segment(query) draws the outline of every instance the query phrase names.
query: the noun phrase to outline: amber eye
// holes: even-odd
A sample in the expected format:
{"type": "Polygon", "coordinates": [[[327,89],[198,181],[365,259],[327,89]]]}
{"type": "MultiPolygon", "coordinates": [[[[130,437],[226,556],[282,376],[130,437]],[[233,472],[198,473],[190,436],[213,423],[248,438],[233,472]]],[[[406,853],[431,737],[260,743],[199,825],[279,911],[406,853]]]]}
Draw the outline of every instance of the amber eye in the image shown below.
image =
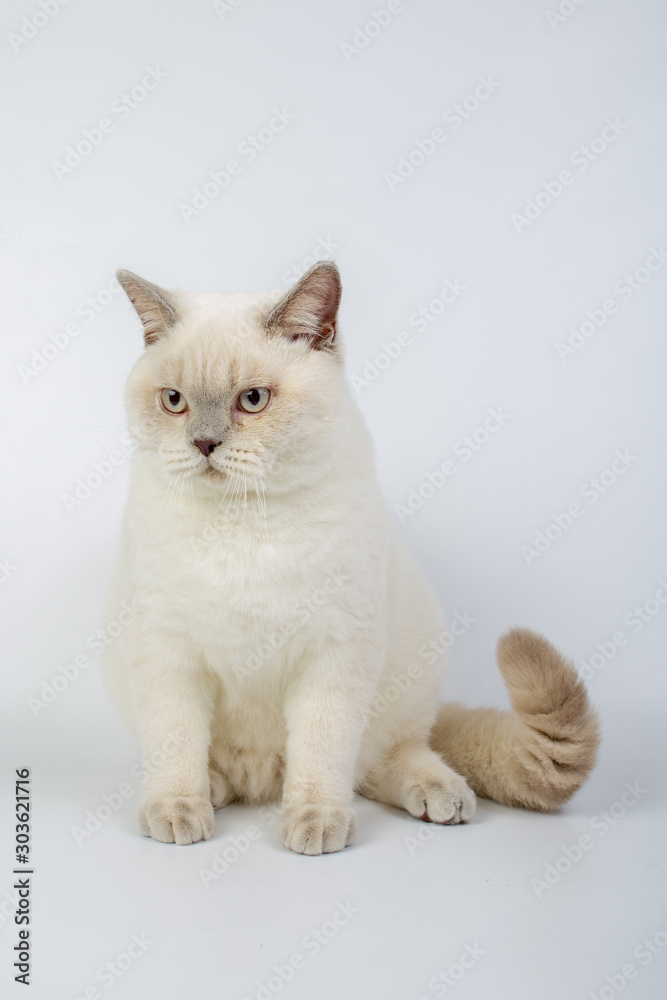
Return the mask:
{"type": "Polygon", "coordinates": [[[257,413],[266,408],[271,397],[271,391],[263,387],[253,387],[242,392],[239,397],[236,405],[242,410],[249,413],[257,413]]]}
{"type": "Polygon", "coordinates": [[[163,408],[169,412],[177,414],[185,412],[188,408],[187,401],[183,395],[176,390],[166,388],[161,391],[160,398],[163,408]]]}

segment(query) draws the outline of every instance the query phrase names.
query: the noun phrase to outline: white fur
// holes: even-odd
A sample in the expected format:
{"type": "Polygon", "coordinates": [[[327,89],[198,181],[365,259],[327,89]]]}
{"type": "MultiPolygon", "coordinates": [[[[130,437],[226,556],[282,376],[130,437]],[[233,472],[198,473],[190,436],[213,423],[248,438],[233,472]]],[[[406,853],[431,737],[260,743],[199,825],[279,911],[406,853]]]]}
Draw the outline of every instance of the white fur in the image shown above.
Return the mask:
{"type": "Polygon", "coordinates": [[[341,850],[354,837],[353,789],[439,822],[458,822],[473,815],[474,795],[429,746],[444,666],[441,660],[429,666],[417,651],[445,628],[436,600],[422,573],[395,533],[377,484],[369,435],[345,381],[339,349],[317,350],[305,339],[267,333],[261,323],[276,298],[266,295],[196,296],[170,293],[180,319],[161,336],[149,345],[130,377],[127,398],[129,426],[136,443],[122,545],[108,613],[114,618],[123,601],[136,607],[136,618],[105,655],[103,668],[110,691],[137,728],[147,757],[159,760],[168,741],[176,747],[149,781],[140,814],[142,831],[160,840],[187,843],[211,836],[214,807],[240,797],[254,802],[283,796],[282,840],[302,854],[341,850]],[[256,385],[277,386],[276,398],[262,416],[230,418],[231,401],[239,389],[256,385]],[[373,711],[373,701],[415,662],[423,671],[385,711],[373,711]],[[161,411],[157,396],[163,387],[179,389],[192,407],[186,418],[161,411]],[[225,474],[205,473],[208,461],[192,443],[193,435],[224,440],[210,460],[225,474]]]}

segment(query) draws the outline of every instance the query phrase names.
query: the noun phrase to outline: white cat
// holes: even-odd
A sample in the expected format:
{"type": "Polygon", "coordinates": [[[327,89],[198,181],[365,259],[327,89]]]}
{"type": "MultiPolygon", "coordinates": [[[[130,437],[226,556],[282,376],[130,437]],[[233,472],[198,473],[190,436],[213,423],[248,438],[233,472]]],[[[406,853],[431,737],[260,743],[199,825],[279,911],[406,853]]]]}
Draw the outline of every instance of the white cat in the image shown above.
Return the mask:
{"type": "Polygon", "coordinates": [[[512,700],[513,712],[438,704],[444,663],[428,663],[420,650],[443,632],[444,624],[433,592],[395,531],[377,485],[370,438],[347,386],[336,323],[342,285],[334,263],[318,263],[286,294],[198,294],[165,291],[126,271],[117,273],[144,326],[146,349],[131,373],[127,389],[128,422],[135,446],[123,541],[111,597],[110,619],[125,601],[136,610],[131,625],[105,655],[104,672],[111,693],[137,727],[146,757],[163,762],[149,780],[140,813],[141,832],[161,841],[187,844],[212,836],[215,809],[237,799],[256,802],[282,798],[281,839],[289,849],[307,854],[339,851],[354,840],[353,791],[406,810],[417,818],[450,825],[472,818],[476,793],[505,803],[548,811],[569,798],[591,772],[598,743],[598,725],[576,671],[544,638],[517,628],[499,641],[499,663],[512,700]]]}

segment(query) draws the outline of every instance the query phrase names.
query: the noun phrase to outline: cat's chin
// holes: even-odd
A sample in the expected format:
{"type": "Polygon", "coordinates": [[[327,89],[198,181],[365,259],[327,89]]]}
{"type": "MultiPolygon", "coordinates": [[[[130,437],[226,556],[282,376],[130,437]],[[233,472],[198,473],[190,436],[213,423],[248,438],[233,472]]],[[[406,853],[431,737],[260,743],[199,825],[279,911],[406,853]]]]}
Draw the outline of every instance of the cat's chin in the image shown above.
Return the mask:
{"type": "Polygon", "coordinates": [[[227,474],[221,470],[217,469],[209,463],[202,471],[201,475],[208,481],[222,481],[228,478],[227,474]]]}

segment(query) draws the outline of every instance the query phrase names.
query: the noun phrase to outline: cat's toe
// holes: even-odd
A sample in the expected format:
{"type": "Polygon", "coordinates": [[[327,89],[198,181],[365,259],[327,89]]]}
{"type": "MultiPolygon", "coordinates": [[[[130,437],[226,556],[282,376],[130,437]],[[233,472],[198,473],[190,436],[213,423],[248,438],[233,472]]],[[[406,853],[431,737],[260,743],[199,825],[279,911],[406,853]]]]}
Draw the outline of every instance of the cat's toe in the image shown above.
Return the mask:
{"type": "Polygon", "coordinates": [[[325,805],[304,805],[284,808],[281,820],[281,839],[284,845],[296,853],[311,855],[338,852],[353,842],[356,831],[356,819],[354,811],[348,808],[325,805]]]}
{"type": "Polygon", "coordinates": [[[425,781],[411,787],[408,793],[408,810],[414,817],[445,825],[453,825],[470,820],[475,813],[476,798],[464,779],[455,774],[447,778],[425,781]]]}
{"type": "Polygon", "coordinates": [[[179,845],[186,845],[209,839],[214,829],[214,819],[213,806],[209,800],[198,797],[174,796],[166,796],[158,799],[147,799],[142,803],[139,813],[139,823],[142,834],[164,843],[175,843],[179,845]]]}

